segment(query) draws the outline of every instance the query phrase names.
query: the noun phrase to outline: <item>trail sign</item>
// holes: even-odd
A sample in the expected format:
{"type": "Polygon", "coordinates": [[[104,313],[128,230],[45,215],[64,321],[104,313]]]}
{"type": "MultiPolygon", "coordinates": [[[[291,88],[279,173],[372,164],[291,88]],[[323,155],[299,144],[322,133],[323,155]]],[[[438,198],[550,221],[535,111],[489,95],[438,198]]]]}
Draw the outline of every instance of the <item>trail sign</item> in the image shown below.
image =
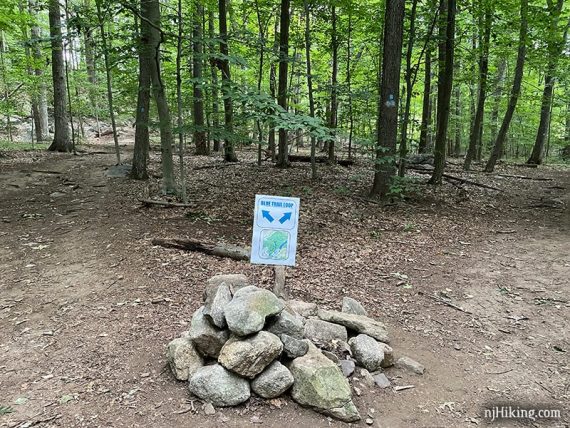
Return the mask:
{"type": "Polygon", "coordinates": [[[250,263],[258,264],[294,266],[296,253],[298,225],[300,198],[256,195],[253,230],[250,263]]]}

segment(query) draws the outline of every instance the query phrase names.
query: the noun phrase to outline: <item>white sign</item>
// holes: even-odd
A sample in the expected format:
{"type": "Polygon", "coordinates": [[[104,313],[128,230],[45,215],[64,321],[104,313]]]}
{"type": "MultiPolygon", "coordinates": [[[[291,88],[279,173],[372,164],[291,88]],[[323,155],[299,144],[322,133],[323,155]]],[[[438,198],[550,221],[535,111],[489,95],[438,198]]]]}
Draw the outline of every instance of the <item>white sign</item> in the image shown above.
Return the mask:
{"type": "Polygon", "coordinates": [[[295,266],[300,198],[260,195],[256,194],[251,255],[250,262],[256,264],[295,266]]]}

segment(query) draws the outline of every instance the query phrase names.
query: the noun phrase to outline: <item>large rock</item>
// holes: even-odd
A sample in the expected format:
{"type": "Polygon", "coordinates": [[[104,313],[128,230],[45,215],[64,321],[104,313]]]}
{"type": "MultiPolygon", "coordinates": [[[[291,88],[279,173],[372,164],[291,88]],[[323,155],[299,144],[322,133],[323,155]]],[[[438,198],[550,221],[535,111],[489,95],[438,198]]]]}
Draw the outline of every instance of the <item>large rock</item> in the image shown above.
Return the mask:
{"type": "Polygon", "coordinates": [[[205,291],[206,298],[205,299],[203,314],[208,317],[215,326],[222,329],[226,327],[225,312],[225,308],[232,299],[232,296],[229,285],[224,282],[216,286],[212,286],[208,285],[205,291]]]}
{"type": "Polygon", "coordinates": [[[188,337],[182,337],[172,340],[167,346],[167,350],[166,355],[169,366],[176,379],[185,381],[197,371],[204,363],[202,356],[197,352],[193,344],[188,337]]]}
{"type": "Polygon", "coordinates": [[[340,325],[316,319],[308,319],[304,328],[304,336],[312,341],[325,345],[334,341],[341,341],[346,342],[348,336],[346,328],[340,325]]]}
{"type": "Polygon", "coordinates": [[[241,288],[248,286],[248,280],[246,276],[242,274],[225,274],[221,275],[216,275],[210,278],[207,282],[206,289],[204,295],[205,300],[207,296],[207,290],[210,288],[217,288],[220,284],[225,283],[230,289],[232,295],[236,292],[241,288]]]}
{"type": "Polygon", "coordinates": [[[418,362],[406,356],[401,357],[395,362],[395,366],[415,373],[419,375],[423,375],[425,370],[424,366],[418,362]]]}
{"type": "Polygon", "coordinates": [[[290,371],[278,361],[274,361],[258,376],[251,382],[251,388],[255,393],[264,398],[274,398],[279,396],[282,394],[293,385],[294,379],[290,371]]]}
{"type": "Polygon", "coordinates": [[[318,310],[318,316],[321,320],[337,324],[342,325],[349,329],[354,330],[358,333],[366,334],[384,343],[389,343],[389,338],[384,324],[371,318],[365,316],[346,313],[336,311],[318,310]]]}
{"type": "Polygon", "coordinates": [[[303,339],[304,327],[303,322],[297,317],[289,312],[285,308],[280,314],[276,316],[274,321],[270,325],[266,330],[278,336],[285,334],[291,337],[299,339],[303,339]]]}
{"type": "Polygon", "coordinates": [[[346,422],[360,421],[360,415],[352,402],[351,389],[349,384],[339,367],[323,355],[313,344],[308,342],[309,349],[306,355],[293,360],[289,368],[295,380],[290,394],[294,400],[301,405],[308,406],[320,412],[340,419],[346,422]]]}
{"type": "Polygon", "coordinates": [[[228,327],[232,332],[239,336],[245,336],[260,331],[264,326],[266,317],[279,314],[284,309],[284,303],[280,300],[270,291],[252,286],[248,286],[238,290],[231,301],[225,308],[225,316],[228,327]]]}
{"type": "Polygon", "coordinates": [[[283,345],[283,349],[288,358],[295,358],[300,357],[306,354],[308,350],[308,346],[307,341],[297,339],[287,335],[288,334],[282,334],[279,336],[283,345]]]}
{"type": "Polygon", "coordinates": [[[226,330],[221,330],[214,326],[209,321],[204,315],[204,307],[200,307],[193,315],[189,332],[189,336],[196,349],[203,355],[215,358],[217,358],[222,347],[229,338],[229,332],[226,330]]]}
{"type": "Polygon", "coordinates": [[[244,377],[253,378],[264,370],[283,350],[283,346],[279,338],[273,334],[265,331],[260,332],[247,338],[232,337],[223,347],[220,353],[218,362],[226,368],[244,377]]]}
{"type": "Polygon", "coordinates": [[[295,312],[303,317],[307,318],[311,316],[316,316],[318,309],[316,304],[302,301],[294,300],[287,300],[287,306],[295,312]]]}
{"type": "Polygon", "coordinates": [[[381,368],[384,357],[383,347],[373,338],[364,334],[360,334],[348,340],[351,347],[353,356],[359,364],[361,366],[372,372],[379,370],[381,368]]]}
{"type": "Polygon", "coordinates": [[[342,312],[352,314],[359,315],[368,316],[367,312],[364,308],[361,303],[354,299],[349,297],[343,297],[342,304],[342,312]]]}
{"type": "Polygon", "coordinates": [[[215,406],[221,407],[234,406],[244,402],[248,400],[250,396],[250,387],[248,381],[227,370],[219,364],[205,366],[197,370],[195,374],[190,378],[189,385],[189,391],[203,400],[210,402],[215,406]]]}

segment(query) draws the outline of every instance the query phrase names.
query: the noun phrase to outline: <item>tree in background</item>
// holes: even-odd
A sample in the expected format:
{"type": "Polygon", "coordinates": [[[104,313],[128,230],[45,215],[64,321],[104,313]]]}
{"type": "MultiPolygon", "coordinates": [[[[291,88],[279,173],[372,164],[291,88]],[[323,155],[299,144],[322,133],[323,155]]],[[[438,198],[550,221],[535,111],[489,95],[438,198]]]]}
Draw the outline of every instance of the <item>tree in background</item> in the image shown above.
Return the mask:
{"type": "MultiPolygon", "coordinates": [[[[279,57],[279,68],[278,91],[277,97],[279,106],[287,111],[288,62],[289,35],[290,15],[290,0],[281,0],[280,19],[279,57]]],[[[277,166],[283,168],[289,166],[288,153],[288,132],[284,127],[279,127],[278,153],[277,166]]]]}

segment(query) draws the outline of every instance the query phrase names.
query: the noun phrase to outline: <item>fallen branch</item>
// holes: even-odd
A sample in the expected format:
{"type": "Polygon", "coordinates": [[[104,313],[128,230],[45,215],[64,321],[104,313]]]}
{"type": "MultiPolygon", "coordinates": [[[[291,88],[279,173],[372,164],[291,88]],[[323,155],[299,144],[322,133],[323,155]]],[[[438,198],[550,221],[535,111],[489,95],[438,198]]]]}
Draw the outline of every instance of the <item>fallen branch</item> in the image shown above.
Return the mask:
{"type": "Polygon", "coordinates": [[[237,165],[240,164],[236,162],[233,162],[229,163],[219,163],[208,165],[194,167],[193,170],[198,170],[223,168],[237,165]]]}
{"type": "Polygon", "coordinates": [[[538,166],[537,164],[513,164],[513,166],[518,167],[535,168],[539,167],[538,166]]]}
{"type": "MultiPolygon", "coordinates": [[[[307,155],[289,155],[289,162],[311,162],[311,157],[307,155]]],[[[350,159],[337,159],[336,162],[339,165],[345,167],[351,166],[354,164],[354,160],[350,159]]],[[[316,163],[328,163],[328,157],[318,156],[314,158],[316,163]]]]}
{"type": "MultiPolygon", "coordinates": [[[[503,191],[502,189],[488,185],[463,178],[454,176],[445,173],[441,176],[448,181],[451,180],[457,181],[463,184],[469,184],[475,186],[484,188],[501,192],[503,191]]],[[[433,169],[427,169],[412,167],[408,167],[408,169],[418,172],[422,174],[431,174],[433,171],[433,169]]]]}
{"type": "Polygon", "coordinates": [[[242,247],[226,244],[220,244],[206,243],[193,240],[171,239],[162,239],[156,238],[152,240],[152,244],[167,248],[171,248],[202,253],[219,257],[228,258],[240,261],[248,261],[250,258],[250,250],[242,247]]]}
{"type": "Polygon", "coordinates": [[[461,307],[449,301],[434,295],[428,294],[422,293],[424,292],[420,292],[417,294],[424,295],[438,302],[446,305],[457,310],[468,314],[472,314],[472,312],[468,311],[461,307]]]}
{"type": "Polygon", "coordinates": [[[497,174],[497,176],[510,178],[514,178],[530,180],[539,181],[553,181],[553,179],[551,178],[537,177],[532,177],[519,175],[501,174],[497,174]]]}
{"type": "Polygon", "coordinates": [[[157,205],[169,208],[177,207],[178,208],[188,208],[195,207],[195,205],[194,204],[182,203],[173,202],[161,200],[143,199],[138,199],[143,205],[149,207],[147,206],[157,205]]]}
{"type": "Polygon", "coordinates": [[[96,132],[95,134],[95,138],[99,138],[105,136],[111,135],[113,134],[113,130],[107,130],[100,132],[96,132]]]}

